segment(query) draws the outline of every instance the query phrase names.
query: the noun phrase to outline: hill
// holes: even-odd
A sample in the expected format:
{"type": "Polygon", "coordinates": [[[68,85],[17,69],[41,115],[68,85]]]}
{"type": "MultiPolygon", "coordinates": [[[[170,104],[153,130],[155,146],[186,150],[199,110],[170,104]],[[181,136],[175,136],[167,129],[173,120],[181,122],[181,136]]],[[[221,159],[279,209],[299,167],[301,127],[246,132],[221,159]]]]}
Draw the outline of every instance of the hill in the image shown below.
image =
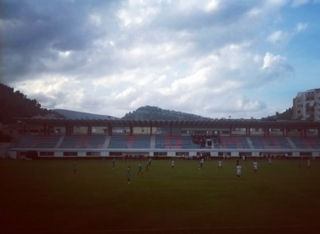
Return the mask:
{"type": "Polygon", "coordinates": [[[133,120],[210,120],[211,118],[204,117],[192,114],[177,111],[162,109],[158,107],[152,106],[143,106],[145,107],[141,107],[136,110],[132,112],[127,113],[122,119],[133,120]]]}
{"type": "Polygon", "coordinates": [[[69,119],[117,119],[119,118],[107,115],[101,115],[89,113],[76,111],[61,109],[54,109],[54,111],[59,113],[69,119]]]}
{"type": "Polygon", "coordinates": [[[0,84],[0,114],[1,112],[0,118],[0,122],[6,124],[12,123],[16,122],[15,117],[26,117],[41,116],[45,116],[51,118],[63,118],[63,116],[51,110],[41,108],[41,104],[35,99],[32,100],[27,98],[27,96],[22,93],[18,90],[16,91],[12,88],[1,83],[0,84]]]}

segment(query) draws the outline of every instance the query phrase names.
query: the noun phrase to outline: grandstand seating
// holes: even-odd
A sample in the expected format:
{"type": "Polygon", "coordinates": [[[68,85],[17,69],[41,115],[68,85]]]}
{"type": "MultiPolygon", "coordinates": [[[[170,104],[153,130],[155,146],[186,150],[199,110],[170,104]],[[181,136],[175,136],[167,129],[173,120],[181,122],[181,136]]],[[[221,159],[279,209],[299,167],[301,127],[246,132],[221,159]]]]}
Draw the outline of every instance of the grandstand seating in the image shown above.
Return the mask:
{"type": "Polygon", "coordinates": [[[56,145],[60,137],[59,135],[22,135],[20,139],[15,146],[17,148],[54,148],[56,145]]]}
{"type": "Polygon", "coordinates": [[[250,149],[250,147],[246,138],[247,137],[240,137],[236,136],[230,137],[223,136],[225,137],[220,137],[220,140],[221,148],[232,149],[238,149],[236,148],[243,149],[250,149]]]}
{"type": "MultiPolygon", "coordinates": [[[[152,138],[148,135],[133,135],[135,136],[121,135],[110,136],[102,135],[68,135],[63,137],[60,135],[30,135],[22,135],[19,141],[15,144],[14,148],[43,149],[53,149],[57,147],[61,149],[103,149],[107,139],[111,138],[108,145],[108,149],[151,149],[151,139],[154,139],[154,149],[200,149],[200,144],[194,144],[192,136],[182,136],[176,135],[172,136],[166,135],[157,135],[152,138]]],[[[320,137],[272,137],[254,136],[248,137],[230,136],[221,136],[220,141],[219,148],[226,149],[294,149],[320,149],[320,137]]],[[[218,149],[217,145],[214,149],[218,149]]]]}
{"type": "Polygon", "coordinates": [[[157,149],[181,149],[199,148],[199,146],[192,143],[192,137],[188,136],[163,136],[158,135],[155,139],[156,140],[155,147],[157,149]]]}
{"type": "Polygon", "coordinates": [[[103,148],[103,145],[106,139],[106,136],[102,135],[89,136],[85,135],[79,136],[81,135],[72,135],[68,136],[65,136],[59,148],[103,148]]]}
{"type": "Polygon", "coordinates": [[[320,138],[318,137],[290,137],[290,138],[296,147],[300,149],[320,149],[320,138]]]}
{"type": "Polygon", "coordinates": [[[256,136],[254,137],[250,137],[250,138],[255,149],[292,149],[292,148],[288,141],[285,137],[262,137],[256,136]]]}
{"type": "Polygon", "coordinates": [[[124,149],[128,148],[139,149],[146,149],[150,148],[150,141],[151,137],[149,136],[111,136],[110,141],[108,148],[113,149],[118,149],[122,148],[124,149]]]}

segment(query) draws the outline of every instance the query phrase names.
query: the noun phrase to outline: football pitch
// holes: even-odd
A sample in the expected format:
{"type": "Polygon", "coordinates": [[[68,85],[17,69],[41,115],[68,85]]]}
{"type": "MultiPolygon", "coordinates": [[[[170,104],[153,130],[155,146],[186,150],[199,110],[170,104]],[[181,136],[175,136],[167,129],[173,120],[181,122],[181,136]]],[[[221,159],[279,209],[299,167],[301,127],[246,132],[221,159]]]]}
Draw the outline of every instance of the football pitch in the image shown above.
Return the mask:
{"type": "Polygon", "coordinates": [[[271,167],[265,159],[258,160],[258,173],[253,172],[253,160],[239,162],[243,168],[239,180],[236,175],[236,160],[223,161],[223,169],[218,169],[218,160],[205,160],[203,170],[199,169],[198,161],[175,159],[175,168],[171,169],[171,160],[153,160],[149,172],[145,172],[147,160],[143,160],[143,175],[138,175],[138,160],[125,161],[117,159],[115,169],[112,169],[112,160],[79,160],[77,162],[77,172],[73,174],[73,160],[39,160],[32,161],[4,160],[0,161],[0,233],[7,233],[174,233],[178,234],[183,233],[320,233],[320,161],[311,160],[311,168],[308,169],[306,160],[302,161],[300,170],[298,160],[273,160],[271,167]],[[127,183],[127,168],[131,165],[131,184],[127,183]]]}

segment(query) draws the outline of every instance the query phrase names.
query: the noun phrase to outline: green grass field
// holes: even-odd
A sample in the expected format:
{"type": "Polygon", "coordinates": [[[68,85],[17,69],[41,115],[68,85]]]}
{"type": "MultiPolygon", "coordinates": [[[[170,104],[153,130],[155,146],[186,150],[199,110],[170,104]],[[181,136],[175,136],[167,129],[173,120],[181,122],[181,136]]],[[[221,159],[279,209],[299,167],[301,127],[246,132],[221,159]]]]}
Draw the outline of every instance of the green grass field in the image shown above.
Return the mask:
{"type": "Polygon", "coordinates": [[[274,160],[271,167],[266,160],[259,160],[258,173],[253,172],[253,161],[239,162],[243,167],[241,178],[236,178],[235,159],[223,163],[223,169],[217,170],[217,160],[205,160],[204,170],[199,170],[197,161],[176,160],[175,169],[171,170],[171,160],[153,161],[149,172],[137,176],[138,161],[125,162],[118,160],[113,170],[111,160],[77,160],[77,174],[73,175],[73,160],[60,160],[21,161],[1,160],[0,165],[0,233],[147,233],[307,233],[320,233],[320,162],[311,160],[311,169],[307,168],[306,161],[302,161],[302,168],[298,169],[298,160],[274,160]],[[131,165],[132,182],[127,185],[126,168],[131,165]]]}

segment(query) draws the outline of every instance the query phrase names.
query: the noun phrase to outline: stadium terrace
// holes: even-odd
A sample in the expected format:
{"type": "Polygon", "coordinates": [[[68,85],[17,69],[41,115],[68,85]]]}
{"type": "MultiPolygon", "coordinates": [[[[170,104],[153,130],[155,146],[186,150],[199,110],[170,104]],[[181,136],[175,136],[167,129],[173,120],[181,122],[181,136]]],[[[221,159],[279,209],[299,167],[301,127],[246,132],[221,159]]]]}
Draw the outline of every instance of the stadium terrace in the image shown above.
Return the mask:
{"type": "Polygon", "coordinates": [[[93,120],[83,119],[79,120],[63,119],[18,118],[21,126],[21,135],[12,149],[18,158],[23,157],[30,151],[36,152],[40,158],[95,157],[122,157],[127,155],[151,157],[192,157],[205,154],[211,157],[222,157],[226,156],[235,157],[243,156],[252,157],[278,156],[293,157],[320,157],[320,122],[302,121],[268,121],[249,119],[227,119],[203,121],[182,121],[140,120],[93,120]]]}

